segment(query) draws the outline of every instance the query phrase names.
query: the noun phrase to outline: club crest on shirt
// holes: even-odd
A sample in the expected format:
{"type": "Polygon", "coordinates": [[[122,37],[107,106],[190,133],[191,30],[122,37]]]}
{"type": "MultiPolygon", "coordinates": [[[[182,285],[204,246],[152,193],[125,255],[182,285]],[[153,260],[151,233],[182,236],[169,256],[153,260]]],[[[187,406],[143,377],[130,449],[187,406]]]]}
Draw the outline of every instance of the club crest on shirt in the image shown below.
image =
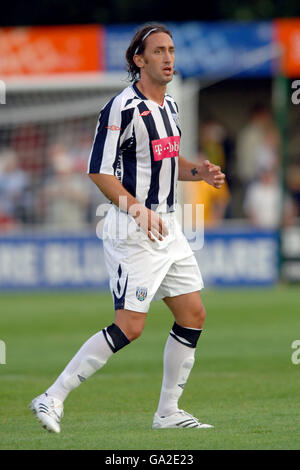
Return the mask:
{"type": "Polygon", "coordinates": [[[143,287],[139,287],[139,285],[136,289],[136,298],[140,301],[144,301],[146,299],[147,295],[147,288],[143,287]]]}

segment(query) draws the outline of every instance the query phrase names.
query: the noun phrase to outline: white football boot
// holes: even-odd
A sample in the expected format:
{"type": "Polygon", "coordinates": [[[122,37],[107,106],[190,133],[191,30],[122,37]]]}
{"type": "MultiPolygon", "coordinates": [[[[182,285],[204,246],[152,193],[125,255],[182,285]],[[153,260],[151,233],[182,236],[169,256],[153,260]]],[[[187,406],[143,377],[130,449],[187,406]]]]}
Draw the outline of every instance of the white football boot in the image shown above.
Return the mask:
{"type": "Polygon", "coordinates": [[[42,424],[45,429],[51,432],[60,433],[60,421],[63,416],[63,402],[56,398],[49,396],[46,392],[31,401],[30,408],[36,416],[36,417],[42,424]]]}
{"type": "Polygon", "coordinates": [[[197,429],[213,428],[214,426],[207,424],[200,423],[197,418],[194,417],[190,414],[182,410],[178,410],[178,411],[166,417],[162,416],[162,417],[155,413],[153,422],[152,429],[178,428],[199,428],[197,429]]]}

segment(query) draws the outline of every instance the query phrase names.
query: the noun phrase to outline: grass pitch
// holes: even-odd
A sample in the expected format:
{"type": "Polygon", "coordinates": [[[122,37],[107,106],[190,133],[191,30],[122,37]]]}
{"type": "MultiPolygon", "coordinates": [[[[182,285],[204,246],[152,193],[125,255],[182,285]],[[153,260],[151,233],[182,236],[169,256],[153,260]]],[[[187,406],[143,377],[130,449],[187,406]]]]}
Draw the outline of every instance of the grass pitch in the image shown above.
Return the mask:
{"type": "Polygon", "coordinates": [[[204,430],[185,429],[151,430],[152,419],[157,406],[161,384],[163,348],[173,319],[163,302],[153,302],[148,317],[146,327],[141,337],[112,358],[102,369],[70,394],[66,402],[61,435],[50,434],[43,430],[28,408],[31,399],[42,392],[50,385],[86,339],[97,331],[111,323],[113,319],[111,295],[92,292],[76,293],[2,294],[0,301],[0,339],[6,342],[6,364],[0,366],[0,449],[138,449],[163,450],[180,449],[184,450],[203,449],[300,449],[299,419],[300,364],[295,366],[291,360],[293,340],[300,339],[300,288],[280,287],[268,290],[204,290],[202,295],[207,311],[206,327],[198,344],[195,364],[179,405],[202,421],[216,425],[214,429],[204,430]]]}

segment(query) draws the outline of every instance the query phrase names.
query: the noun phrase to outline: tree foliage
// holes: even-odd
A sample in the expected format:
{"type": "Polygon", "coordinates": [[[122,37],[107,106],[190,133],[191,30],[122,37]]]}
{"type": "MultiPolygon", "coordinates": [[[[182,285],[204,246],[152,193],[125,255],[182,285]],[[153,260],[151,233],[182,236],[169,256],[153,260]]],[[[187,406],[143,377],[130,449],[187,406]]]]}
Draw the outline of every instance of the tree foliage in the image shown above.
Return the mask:
{"type": "Polygon", "coordinates": [[[167,0],[53,0],[14,0],[1,3],[0,26],[44,25],[59,24],[93,24],[98,23],[102,24],[127,23],[137,23],[154,20],[159,21],[183,21],[200,20],[204,21],[221,20],[242,20],[269,19],[283,17],[295,17],[300,16],[300,0],[211,0],[207,2],[179,2],[167,0]]]}

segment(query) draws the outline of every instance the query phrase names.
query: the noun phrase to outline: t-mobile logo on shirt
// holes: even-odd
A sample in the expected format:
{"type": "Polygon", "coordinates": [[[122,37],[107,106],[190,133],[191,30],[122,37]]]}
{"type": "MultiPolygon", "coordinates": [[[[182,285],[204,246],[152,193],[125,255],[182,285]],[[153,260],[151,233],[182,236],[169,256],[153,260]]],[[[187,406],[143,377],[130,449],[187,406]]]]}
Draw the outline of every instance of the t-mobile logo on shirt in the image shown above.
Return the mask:
{"type": "Polygon", "coordinates": [[[159,161],[165,158],[167,158],[179,156],[180,138],[180,136],[171,136],[165,138],[159,139],[152,141],[152,147],[155,161],[159,161]]]}

